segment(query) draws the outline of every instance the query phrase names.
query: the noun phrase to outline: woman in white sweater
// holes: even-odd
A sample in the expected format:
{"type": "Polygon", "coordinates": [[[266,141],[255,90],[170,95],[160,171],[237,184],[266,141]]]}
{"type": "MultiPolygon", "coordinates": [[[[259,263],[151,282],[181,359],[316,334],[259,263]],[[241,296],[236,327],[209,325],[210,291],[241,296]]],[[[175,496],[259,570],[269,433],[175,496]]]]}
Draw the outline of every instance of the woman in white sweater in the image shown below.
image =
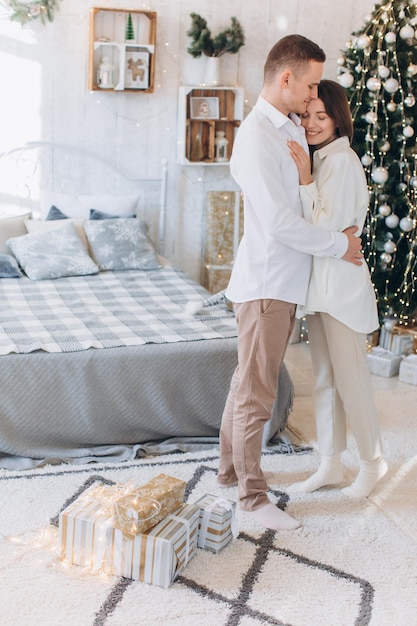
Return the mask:
{"type": "MultiPolygon", "coordinates": [[[[346,432],[348,422],[357,445],[360,458],[360,470],[354,482],[341,491],[352,497],[367,497],[387,471],[387,465],[382,456],[381,443],[377,414],[373,397],[370,374],[366,359],[366,335],[379,327],[375,294],[366,263],[359,266],[343,262],[333,257],[313,257],[312,267],[306,304],[298,310],[298,317],[307,315],[307,320],[314,378],[315,413],[318,447],[321,459],[319,469],[306,480],[290,485],[289,492],[311,492],[324,486],[339,484],[343,479],[341,456],[347,445],[346,432]]],[[[360,160],[350,145],[353,134],[353,124],[345,91],[337,82],[324,80],[319,84],[318,98],[310,102],[302,120],[312,157],[295,141],[289,142],[289,148],[299,170],[302,202],[306,218],[327,230],[340,231],[351,225],[358,225],[358,234],[362,231],[368,206],[368,191],[366,179],[360,160]]]]}

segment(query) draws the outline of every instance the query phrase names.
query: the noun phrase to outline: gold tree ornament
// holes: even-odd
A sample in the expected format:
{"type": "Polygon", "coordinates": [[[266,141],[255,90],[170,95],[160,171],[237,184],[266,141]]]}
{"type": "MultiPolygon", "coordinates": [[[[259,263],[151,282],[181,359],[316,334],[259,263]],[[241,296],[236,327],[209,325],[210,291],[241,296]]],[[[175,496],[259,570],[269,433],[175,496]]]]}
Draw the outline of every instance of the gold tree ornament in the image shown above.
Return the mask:
{"type": "Polygon", "coordinates": [[[10,11],[10,19],[24,25],[33,20],[40,19],[44,25],[47,21],[52,22],[54,17],[54,12],[58,10],[59,0],[41,0],[30,2],[21,2],[17,0],[0,0],[0,4],[10,11]]]}

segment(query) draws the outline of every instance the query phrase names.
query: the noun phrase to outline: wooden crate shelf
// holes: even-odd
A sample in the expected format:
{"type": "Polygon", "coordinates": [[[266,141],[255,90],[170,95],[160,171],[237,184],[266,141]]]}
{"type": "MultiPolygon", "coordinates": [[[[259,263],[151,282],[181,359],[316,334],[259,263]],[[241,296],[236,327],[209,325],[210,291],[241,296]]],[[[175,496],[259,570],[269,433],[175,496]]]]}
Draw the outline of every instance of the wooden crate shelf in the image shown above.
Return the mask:
{"type": "Polygon", "coordinates": [[[179,93],[178,122],[178,161],[184,165],[225,165],[227,161],[217,162],[215,156],[215,140],[217,131],[223,131],[228,142],[227,152],[229,159],[232,150],[236,131],[243,118],[243,89],[236,87],[203,88],[199,86],[181,86],[179,93]]]}
{"type": "Polygon", "coordinates": [[[90,45],[88,83],[88,89],[111,92],[127,91],[139,93],[148,92],[153,92],[154,88],[156,31],[157,12],[122,9],[99,8],[93,7],[90,11],[90,45]],[[110,85],[102,86],[99,69],[104,57],[107,57],[112,69],[113,79],[110,85]],[[127,21],[131,15],[132,30],[130,39],[126,39],[127,21]]]}

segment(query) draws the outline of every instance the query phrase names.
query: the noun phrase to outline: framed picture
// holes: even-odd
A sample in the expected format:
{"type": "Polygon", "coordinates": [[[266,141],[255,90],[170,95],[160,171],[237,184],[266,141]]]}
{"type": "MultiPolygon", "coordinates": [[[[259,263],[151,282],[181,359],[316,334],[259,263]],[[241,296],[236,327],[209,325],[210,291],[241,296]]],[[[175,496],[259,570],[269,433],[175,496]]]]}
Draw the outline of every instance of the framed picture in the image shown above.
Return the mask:
{"type": "Polygon", "coordinates": [[[149,52],[136,50],[132,51],[126,50],[126,57],[125,80],[125,88],[136,89],[147,89],[149,86],[149,64],[150,56],[149,52]]]}
{"type": "Polygon", "coordinates": [[[191,119],[219,119],[219,97],[190,97],[191,102],[190,107],[191,108],[190,115],[191,119]]]}

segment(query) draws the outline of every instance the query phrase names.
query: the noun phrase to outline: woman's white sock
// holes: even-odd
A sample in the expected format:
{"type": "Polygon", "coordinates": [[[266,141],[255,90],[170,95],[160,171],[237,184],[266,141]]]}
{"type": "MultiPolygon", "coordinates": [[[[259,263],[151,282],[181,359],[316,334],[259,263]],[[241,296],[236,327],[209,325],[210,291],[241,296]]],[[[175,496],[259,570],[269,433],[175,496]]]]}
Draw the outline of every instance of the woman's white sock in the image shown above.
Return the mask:
{"type": "Polygon", "coordinates": [[[290,485],[286,490],[290,493],[309,493],[326,486],[338,484],[343,480],[343,468],[340,457],[340,453],[336,455],[328,456],[321,456],[321,459],[319,469],[307,479],[290,485]]]}
{"type": "Polygon", "coordinates": [[[354,482],[348,487],[341,490],[346,495],[353,498],[360,498],[367,497],[371,493],[378,482],[388,472],[388,466],[386,462],[382,457],[378,457],[376,460],[370,461],[360,461],[360,470],[354,482]]]}

